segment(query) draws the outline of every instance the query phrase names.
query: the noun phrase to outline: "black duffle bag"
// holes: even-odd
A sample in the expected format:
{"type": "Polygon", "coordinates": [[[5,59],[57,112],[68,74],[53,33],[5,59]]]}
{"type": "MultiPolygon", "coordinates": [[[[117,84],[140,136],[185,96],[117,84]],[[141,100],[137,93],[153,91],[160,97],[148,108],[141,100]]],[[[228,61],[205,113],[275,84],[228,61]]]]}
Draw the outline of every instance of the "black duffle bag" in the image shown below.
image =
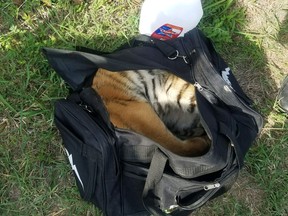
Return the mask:
{"type": "Polygon", "coordinates": [[[179,38],[166,41],[162,41],[141,35],[114,52],[109,54],[83,48],[73,51],[44,48],[43,51],[50,64],[61,77],[66,81],[73,91],[67,98],[56,101],[55,106],[55,123],[60,132],[82,198],[93,203],[102,210],[103,214],[108,216],[141,215],[188,215],[211,199],[216,197],[229,190],[237,178],[239,171],[243,166],[245,155],[262,128],[263,123],[262,118],[252,107],[252,102],[242,90],[230,69],[213,47],[211,42],[199,29],[195,28],[179,38]],[[211,147],[207,153],[198,157],[184,157],[174,154],[148,138],[128,130],[114,128],[109,119],[109,115],[98,93],[90,87],[93,78],[98,68],[102,68],[112,71],[134,70],[141,69],[162,69],[170,72],[197,86],[196,97],[202,125],[211,139],[211,147]]]}

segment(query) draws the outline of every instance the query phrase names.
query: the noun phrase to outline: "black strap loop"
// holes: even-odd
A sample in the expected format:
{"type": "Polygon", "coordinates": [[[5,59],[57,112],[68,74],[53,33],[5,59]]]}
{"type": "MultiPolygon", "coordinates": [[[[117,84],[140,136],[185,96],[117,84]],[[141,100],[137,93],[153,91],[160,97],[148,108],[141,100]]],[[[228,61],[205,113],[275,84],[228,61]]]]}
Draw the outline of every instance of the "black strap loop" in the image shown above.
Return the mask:
{"type": "Polygon", "coordinates": [[[153,190],[157,184],[161,181],[163,175],[167,160],[168,160],[166,156],[158,149],[157,149],[154,154],[151,163],[146,180],[142,196],[144,205],[148,212],[149,212],[154,215],[164,216],[168,214],[166,214],[158,208],[157,207],[157,203],[156,205],[154,200],[158,198],[153,195],[153,190]]]}
{"type": "Polygon", "coordinates": [[[242,150],[241,152],[241,147],[239,146],[237,141],[235,137],[229,128],[225,124],[220,121],[219,123],[219,127],[220,133],[224,134],[226,137],[230,139],[232,147],[234,148],[236,156],[237,161],[240,168],[243,167],[244,163],[244,156],[242,150]]]}

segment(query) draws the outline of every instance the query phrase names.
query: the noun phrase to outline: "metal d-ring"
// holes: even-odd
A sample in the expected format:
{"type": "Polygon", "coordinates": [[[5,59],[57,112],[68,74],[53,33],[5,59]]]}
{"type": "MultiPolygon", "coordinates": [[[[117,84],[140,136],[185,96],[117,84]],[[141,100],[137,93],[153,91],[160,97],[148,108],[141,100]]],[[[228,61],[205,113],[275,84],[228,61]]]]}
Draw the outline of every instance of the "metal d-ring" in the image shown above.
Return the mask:
{"type": "Polygon", "coordinates": [[[186,64],[188,64],[187,57],[188,56],[181,56],[180,57],[179,52],[177,49],[176,52],[175,56],[171,57],[169,55],[168,59],[170,60],[174,60],[178,58],[182,58],[186,64]]]}
{"type": "Polygon", "coordinates": [[[176,50],[176,55],[172,57],[169,56],[168,59],[170,60],[174,60],[179,57],[179,52],[180,51],[176,50]]]}

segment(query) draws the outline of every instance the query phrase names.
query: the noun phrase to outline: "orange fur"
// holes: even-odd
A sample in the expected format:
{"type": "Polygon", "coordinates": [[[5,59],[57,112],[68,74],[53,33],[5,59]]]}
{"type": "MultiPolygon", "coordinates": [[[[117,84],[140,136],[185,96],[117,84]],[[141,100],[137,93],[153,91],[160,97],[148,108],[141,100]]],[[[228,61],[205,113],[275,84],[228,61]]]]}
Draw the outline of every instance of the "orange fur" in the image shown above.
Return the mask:
{"type": "Polygon", "coordinates": [[[178,155],[187,156],[198,156],[204,154],[209,149],[210,143],[207,137],[208,136],[194,137],[184,140],[178,138],[168,130],[162,120],[161,120],[147,100],[142,100],[144,99],[136,96],[138,95],[129,91],[129,83],[127,83],[127,78],[120,73],[107,71],[103,69],[99,69],[94,77],[92,87],[100,94],[109,113],[111,122],[118,128],[129,129],[145,136],[155,141],[167,149],[178,155]]]}

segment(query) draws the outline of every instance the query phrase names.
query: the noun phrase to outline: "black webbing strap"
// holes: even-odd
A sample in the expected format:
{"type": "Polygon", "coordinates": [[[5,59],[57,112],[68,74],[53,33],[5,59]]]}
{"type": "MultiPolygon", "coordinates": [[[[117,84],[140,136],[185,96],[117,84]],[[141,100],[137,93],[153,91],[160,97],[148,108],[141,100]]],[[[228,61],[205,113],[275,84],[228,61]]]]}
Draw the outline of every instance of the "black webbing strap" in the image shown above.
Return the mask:
{"type": "Polygon", "coordinates": [[[155,199],[160,199],[156,197],[155,196],[152,191],[162,178],[165,166],[167,161],[167,158],[158,148],[155,152],[153,157],[151,163],[146,180],[142,196],[143,200],[143,203],[147,211],[153,215],[165,216],[166,214],[157,207],[157,203],[155,203],[155,199]]]}
{"type": "Polygon", "coordinates": [[[231,129],[226,126],[226,124],[220,121],[219,122],[219,131],[230,139],[232,147],[234,148],[236,156],[237,161],[240,168],[243,167],[244,163],[244,156],[242,150],[241,152],[241,148],[238,143],[234,134],[233,135],[231,129]]]}
{"type": "Polygon", "coordinates": [[[152,38],[148,36],[144,35],[138,35],[131,43],[130,41],[130,46],[132,47],[145,46],[149,46],[156,47],[167,57],[172,57],[176,56],[177,52],[177,49],[169,43],[166,42],[158,39],[152,38]]]}
{"type": "MultiPolygon", "coordinates": [[[[139,35],[131,42],[130,43],[130,47],[148,46],[152,47],[156,47],[162,54],[168,58],[175,59],[178,57],[178,51],[172,44],[171,46],[171,42],[163,41],[158,39],[152,38],[148,36],[144,35],[139,35]]],[[[127,48],[127,46],[124,46],[124,48],[127,48]]],[[[118,50],[122,49],[120,48],[121,49],[116,49],[118,50]]]]}
{"type": "Polygon", "coordinates": [[[178,56],[177,51],[177,49],[170,44],[164,41],[154,39],[153,42],[154,40],[155,45],[166,57],[170,58],[174,58],[178,56]]]}

